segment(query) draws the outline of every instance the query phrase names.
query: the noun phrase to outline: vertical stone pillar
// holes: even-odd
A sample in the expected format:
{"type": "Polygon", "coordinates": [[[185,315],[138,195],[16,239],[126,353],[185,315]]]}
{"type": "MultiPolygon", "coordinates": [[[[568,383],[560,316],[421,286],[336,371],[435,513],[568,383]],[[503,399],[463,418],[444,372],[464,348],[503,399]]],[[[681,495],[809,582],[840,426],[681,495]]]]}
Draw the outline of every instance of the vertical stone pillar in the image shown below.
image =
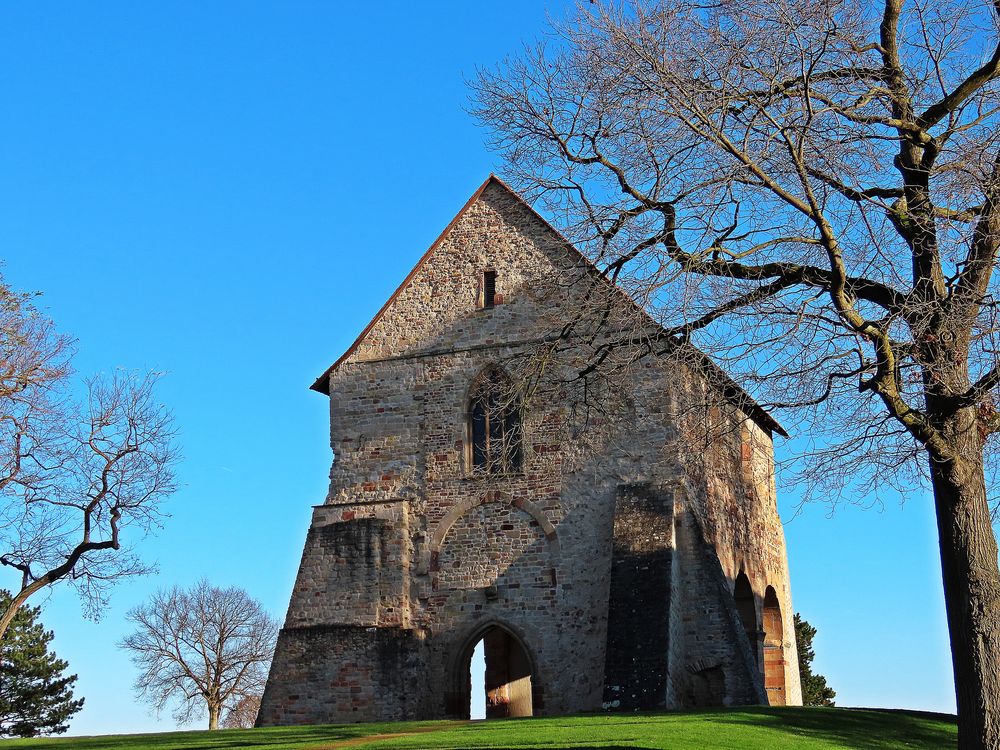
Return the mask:
{"type": "Polygon", "coordinates": [[[615,505],[605,667],[604,708],[612,710],[644,710],[664,707],[666,700],[669,636],[670,586],[673,543],[673,511],[672,492],[658,492],[646,483],[620,486],[615,505]]]}

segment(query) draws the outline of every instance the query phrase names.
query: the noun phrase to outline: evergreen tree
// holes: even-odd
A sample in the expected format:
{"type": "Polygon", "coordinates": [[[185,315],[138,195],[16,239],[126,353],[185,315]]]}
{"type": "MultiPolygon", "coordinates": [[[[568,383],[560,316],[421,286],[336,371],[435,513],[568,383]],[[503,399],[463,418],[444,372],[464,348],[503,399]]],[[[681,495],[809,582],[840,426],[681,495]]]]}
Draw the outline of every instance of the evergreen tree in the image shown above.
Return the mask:
{"type": "MultiPolygon", "coordinates": [[[[0,736],[32,737],[42,734],[64,733],[68,727],[68,720],[81,709],[84,699],[74,700],[72,688],[77,679],[76,674],[64,678],[62,674],[69,664],[49,651],[48,646],[54,636],[37,621],[41,609],[35,607],[22,606],[15,615],[10,626],[0,640],[0,736]]],[[[11,598],[9,592],[0,590],[0,612],[9,605],[11,598]]]]}
{"type": "Polygon", "coordinates": [[[827,685],[826,677],[813,673],[811,666],[815,653],[812,643],[817,632],[816,628],[812,626],[797,613],[794,614],[794,625],[797,645],[803,705],[808,706],[834,706],[835,691],[827,685]]]}

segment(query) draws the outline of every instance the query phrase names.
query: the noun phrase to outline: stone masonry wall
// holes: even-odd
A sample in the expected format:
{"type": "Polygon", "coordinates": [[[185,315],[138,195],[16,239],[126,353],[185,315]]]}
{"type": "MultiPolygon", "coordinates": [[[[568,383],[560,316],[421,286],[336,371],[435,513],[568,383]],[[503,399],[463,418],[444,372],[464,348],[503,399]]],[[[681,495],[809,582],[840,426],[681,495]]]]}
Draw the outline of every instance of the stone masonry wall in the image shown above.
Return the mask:
{"type": "MultiPolygon", "coordinates": [[[[698,443],[687,406],[704,386],[688,367],[669,358],[641,360],[611,390],[620,391],[633,410],[619,421],[596,412],[583,416],[568,386],[537,393],[523,404],[523,467],[511,475],[481,477],[469,466],[468,399],[470,386],[485,367],[512,363],[551,329],[553,277],[565,309],[589,304],[573,279],[583,271],[561,239],[515,196],[495,182],[457,220],[359,344],[329,376],[333,460],[327,502],[316,508],[258,721],[269,724],[460,716],[467,710],[468,654],[485,629],[498,626],[522,642],[531,663],[535,714],[560,714],[601,708],[606,696],[605,670],[611,648],[634,648],[640,637],[615,624],[633,615],[636,602],[610,582],[640,580],[640,570],[613,569],[613,539],[621,550],[626,529],[616,536],[616,500],[623,485],[686,488],[688,513],[696,514],[702,538],[672,516],[657,549],[657,583],[646,587],[662,611],[663,638],[650,641],[662,656],[660,672],[647,663],[640,681],[666,706],[759,700],[755,679],[726,625],[726,582],[741,565],[755,568],[754,586],[779,586],[790,616],[784,548],[765,459],[770,455],[770,437],[752,432],[749,468],[721,447],[716,457],[698,443]],[[495,269],[500,304],[489,310],[478,306],[482,269],[495,269]]],[[[571,369],[551,366],[552,382],[570,381],[571,369]]]]}
{"type": "Polygon", "coordinates": [[[671,590],[671,567],[674,550],[674,514],[672,489],[652,488],[647,483],[622,486],[616,496],[614,518],[604,677],[603,708],[614,710],[647,710],[667,707],[667,666],[669,662],[669,650],[671,590]]]}
{"type": "Polygon", "coordinates": [[[421,679],[424,657],[423,645],[416,632],[393,627],[332,626],[285,627],[279,635],[275,661],[262,700],[262,707],[257,720],[259,726],[286,724],[328,724],[333,716],[342,722],[404,720],[424,717],[433,708],[426,703],[430,685],[421,679]]]}
{"type": "Polygon", "coordinates": [[[286,627],[305,627],[316,625],[407,626],[409,619],[408,574],[410,551],[408,503],[400,501],[382,502],[377,501],[336,507],[324,506],[315,509],[286,621],[286,627]]]}
{"type": "Polygon", "coordinates": [[[695,496],[685,486],[677,489],[674,520],[675,552],[672,577],[670,665],[669,703],[678,708],[764,703],[763,681],[745,634],[739,624],[729,584],[713,547],[707,543],[702,532],[695,496]]]}
{"type": "Polygon", "coordinates": [[[737,408],[721,400],[697,379],[685,378],[681,402],[689,405],[679,417],[685,431],[692,439],[691,455],[685,462],[692,498],[691,506],[705,540],[717,557],[731,594],[740,571],[747,575],[754,593],[757,639],[751,646],[761,675],[763,660],[763,601],[768,586],[773,587],[780,601],[785,663],[784,678],[786,701],[794,706],[801,703],[789,574],[783,530],[777,510],[772,440],[769,434],[737,408]]]}

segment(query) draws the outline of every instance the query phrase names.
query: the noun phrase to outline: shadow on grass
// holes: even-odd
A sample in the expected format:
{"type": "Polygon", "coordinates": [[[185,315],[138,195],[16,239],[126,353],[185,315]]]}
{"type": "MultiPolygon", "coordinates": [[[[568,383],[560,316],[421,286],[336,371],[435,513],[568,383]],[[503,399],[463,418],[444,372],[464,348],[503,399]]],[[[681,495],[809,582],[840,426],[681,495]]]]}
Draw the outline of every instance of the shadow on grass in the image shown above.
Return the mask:
{"type": "Polygon", "coordinates": [[[307,746],[345,741],[364,737],[367,732],[348,726],[304,726],[282,728],[278,730],[238,730],[175,732],[156,734],[59,738],[40,738],[24,741],[0,742],[0,748],[12,748],[29,747],[33,750],[130,750],[234,750],[239,748],[307,746]]]}
{"type": "MultiPolygon", "coordinates": [[[[734,709],[714,709],[686,712],[643,712],[635,714],[590,714],[574,717],[501,720],[463,727],[460,732],[476,732],[477,737],[442,736],[440,746],[460,750],[482,750],[488,747],[508,747],[520,750],[553,750],[570,747],[592,750],[652,750],[656,748],[740,748],[743,741],[754,747],[795,748],[805,745],[816,747],[864,748],[868,750],[938,750],[955,747],[957,736],[956,720],[954,716],[893,710],[742,707],[734,709]],[[587,736],[586,727],[588,721],[605,736],[587,736]]],[[[430,748],[436,746],[427,742],[412,747],[430,748]]],[[[378,748],[391,748],[392,744],[379,744],[378,748]]]]}
{"type": "Polygon", "coordinates": [[[394,747],[390,739],[380,734],[421,735],[424,731],[453,729],[472,733],[465,737],[448,737],[448,748],[474,747],[481,750],[493,739],[496,746],[514,746],[527,750],[554,750],[570,746],[595,750],[650,750],[654,747],[666,747],[676,729],[690,735],[676,746],[681,747],[709,747],[717,733],[722,747],[737,747],[732,743],[740,734],[750,738],[763,729],[776,747],[795,747],[798,740],[809,738],[837,746],[875,750],[935,750],[955,747],[958,727],[954,716],[892,710],[743,707],[738,709],[716,709],[683,713],[655,712],[626,715],[589,715],[570,717],[508,720],[489,723],[436,722],[399,724],[282,727],[257,730],[194,731],[144,735],[56,738],[0,742],[0,750],[166,750],[307,750],[331,750],[341,744],[377,743],[380,748],[394,747]],[[604,735],[586,735],[587,722],[600,727],[604,735]],[[506,735],[505,728],[515,730],[514,735],[490,737],[493,731],[506,735]]]}
{"type": "Polygon", "coordinates": [[[730,724],[742,724],[756,728],[767,726],[831,741],[855,748],[860,740],[869,750],[897,750],[901,747],[914,748],[939,748],[954,747],[957,737],[957,720],[954,716],[901,710],[850,709],[784,708],[751,709],[752,715],[719,713],[720,720],[730,724]],[[765,724],[756,718],[763,716],[769,717],[765,724]]]}

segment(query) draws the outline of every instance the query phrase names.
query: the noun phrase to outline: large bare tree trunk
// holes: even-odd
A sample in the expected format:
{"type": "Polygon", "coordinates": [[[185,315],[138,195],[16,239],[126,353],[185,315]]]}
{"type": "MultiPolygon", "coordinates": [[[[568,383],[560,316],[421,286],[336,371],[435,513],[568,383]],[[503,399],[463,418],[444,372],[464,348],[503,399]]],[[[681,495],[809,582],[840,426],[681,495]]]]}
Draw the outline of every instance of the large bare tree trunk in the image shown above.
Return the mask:
{"type": "Polygon", "coordinates": [[[1000,360],[995,345],[1000,309],[1000,165],[996,101],[1000,87],[1000,1],[975,3],[947,0],[928,6],[906,0],[818,3],[807,0],[719,0],[708,14],[698,3],[624,1],[581,3],[577,15],[555,29],[558,50],[542,46],[477,77],[475,115],[494,132],[489,137],[515,174],[628,296],[653,310],[655,320],[673,322],[662,339],[701,340],[738,369],[771,404],[809,416],[817,449],[798,475],[818,489],[884,488],[883,472],[925,449],[930,459],[959,715],[961,748],[1000,750],[1000,573],[983,468],[999,451],[1000,360]],[[704,285],[687,283],[692,274],[704,277],[704,285]],[[886,416],[867,391],[882,399],[886,416]]]}
{"type": "Polygon", "coordinates": [[[209,730],[214,730],[218,729],[219,719],[221,708],[222,707],[212,702],[208,702],[209,730]]]}
{"type": "Polygon", "coordinates": [[[962,467],[930,461],[939,537],[944,590],[951,644],[959,721],[959,747],[963,750],[995,750],[1000,747],[1000,570],[998,566],[998,549],[991,522],[981,456],[982,442],[977,430],[974,409],[967,408],[952,416],[942,427],[955,443],[964,459],[962,467]]]}

